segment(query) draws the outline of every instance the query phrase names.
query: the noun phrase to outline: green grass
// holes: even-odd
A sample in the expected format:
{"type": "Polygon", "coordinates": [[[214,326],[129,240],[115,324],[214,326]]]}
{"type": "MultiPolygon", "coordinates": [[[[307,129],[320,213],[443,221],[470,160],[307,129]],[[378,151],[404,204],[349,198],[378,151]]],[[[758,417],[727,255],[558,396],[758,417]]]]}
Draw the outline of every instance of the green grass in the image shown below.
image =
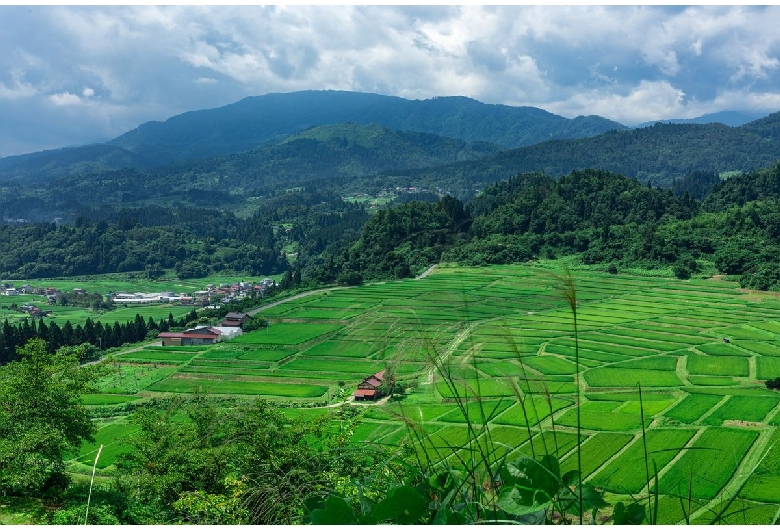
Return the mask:
{"type": "Polygon", "coordinates": [[[765,452],[762,455],[762,459],[749,478],[740,496],[746,499],[757,501],[769,502],[780,505],[780,430],[775,430],[766,446],[765,452]]]}
{"type": "Polygon", "coordinates": [[[87,395],[83,395],[81,399],[82,404],[89,406],[97,406],[121,404],[131,402],[140,399],[140,396],[113,394],[89,394],[87,395]]]}
{"type": "Polygon", "coordinates": [[[117,363],[111,367],[111,372],[100,380],[99,385],[100,391],[104,393],[132,394],[145,389],[154,383],[168,377],[177,371],[178,366],[166,365],[161,365],[156,367],[151,364],[147,364],[138,366],[127,364],[117,363]]]}
{"type": "Polygon", "coordinates": [[[328,389],[324,386],[307,384],[291,383],[258,382],[254,381],[204,379],[194,378],[169,378],[151,385],[148,390],[159,392],[192,393],[200,390],[214,394],[230,394],[285,397],[302,398],[311,398],[323,396],[328,389]]]}
{"type": "Polygon", "coordinates": [[[742,459],[759,434],[757,431],[730,429],[713,427],[706,430],[692,443],[690,447],[660,480],[658,488],[661,493],[688,497],[689,491],[694,498],[705,499],[713,499],[731,478],[742,459]]]}
{"type": "Polygon", "coordinates": [[[711,357],[696,355],[689,355],[687,358],[687,369],[689,374],[738,377],[747,377],[749,372],[748,359],[744,357],[727,357],[725,356],[711,357]]]}
{"type": "Polygon", "coordinates": [[[545,375],[553,375],[572,374],[576,373],[576,366],[572,362],[553,356],[539,356],[535,357],[523,358],[523,363],[533,369],[545,375]]]}
{"type": "Polygon", "coordinates": [[[91,467],[94,463],[99,448],[102,444],[103,446],[96,468],[103,469],[113,464],[122,454],[132,450],[130,446],[124,442],[124,439],[135,432],[139,431],[139,427],[135,425],[122,423],[113,423],[99,429],[95,436],[95,442],[83,442],[78,453],[75,457],[76,460],[91,467]]]}
{"type": "Polygon", "coordinates": [[[696,376],[692,375],[687,377],[691,384],[698,386],[738,386],[740,383],[728,377],[716,376],[696,376]]]}
{"type": "Polygon", "coordinates": [[[696,346],[698,350],[708,355],[721,356],[728,356],[726,357],[737,356],[748,357],[752,355],[748,352],[740,348],[733,344],[727,344],[720,342],[722,343],[715,343],[696,346]]]}
{"type": "MultiPolygon", "coordinates": [[[[630,442],[634,438],[631,434],[597,433],[589,438],[582,446],[581,456],[582,464],[580,471],[581,477],[587,477],[630,442]]],[[[577,456],[574,452],[561,462],[561,473],[564,474],[569,471],[577,470],[577,456]]]]}
{"type": "Polygon", "coordinates": [[[319,356],[324,357],[345,357],[366,358],[376,351],[377,346],[370,342],[346,341],[324,341],[302,352],[302,355],[307,356],[315,357],[319,356]]]}
{"type": "Polygon", "coordinates": [[[665,417],[673,419],[682,423],[692,424],[702,417],[706,413],[723,399],[723,396],[694,394],[686,396],[683,400],[670,410],[665,413],[665,417]]]}
{"type": "Polygon", "coordinates": [[[771,380],[780,377],[780,357],[759,357],[756,359],[757,377],[760,380],[771,380]]]}
{"type": "Polygon", "coordinates": [[[543,419],[547,417],[552,413],[572,405],[570,400],[558,398],[553,398],[549,401],[545,398],[541,396],[534,396],[533,398],[527,399],[522,403],[517,403],[501,414],[494,421],[494,423],[519,426],[533,426],[543,419]]]}
{"type": "MultiPolygon", "coordinates": [[[[641,439],[637,439],[628,448],[593,477],[589,482],[613,492],[637,494],[647,485],[647,476],[645,470],[645,449],[641,439]]],[[[650,461],[650,473],[653,473],[653,461],[659,471],[676,456],[696,432],[692,429],[652,429],[647,431],[646,440],[647,450],[650,461]]]]}
{"type": "Polygon", "coordinates": [[[775,408],[780,401],[780,397],[731,396],[725,403],[716,409],[701,422],[708,425],[721,425],[724,420],[739,421],[759,422],[763,421],[767,414],[775,408]]]}
{"type": "Polygon", "coordinates": [[[274,323],[263,329],[244,334],[232,340],[230,344],[251,344],[296,345],[337,330],[341,328],[342,324],[298,323],[274,323]]]}
{"type": "MultiPolygon", "coordinates": [[[[580,424],[583,429],[601,431],[634,431],[642,427],[641,416],[638,411],[629,411],[628,413],[617,411],[618,408],[622,408],[621,403],[611,402],[585,402],[580,407],[580,424]]],[[[576,428],[578,419],[577,410],[573,408],[557,419],[556,424],[576,428]]],[[[652,419],[651,414],[645,414],[645,426],[649,425],[652,419]]]]}
{"type": "Polygon", "coordinates": [[[679,387],[683,384],[674,372],[666,372],[655,370],[648,370],[606,367],[604,368],[595,368],[585,372],[584,378],[590,387],[636,387],[639,383],[643,388],[652,387],[679,387]]]}
{"type": "Polygon", "coordinates": [[[200,352],[185,353],[180,351],[136,351],[119,356],[115,359],[120,362],[146,362],[153,363],[157,362],[172,363],[182,363],[190,360],[200,352]]]}

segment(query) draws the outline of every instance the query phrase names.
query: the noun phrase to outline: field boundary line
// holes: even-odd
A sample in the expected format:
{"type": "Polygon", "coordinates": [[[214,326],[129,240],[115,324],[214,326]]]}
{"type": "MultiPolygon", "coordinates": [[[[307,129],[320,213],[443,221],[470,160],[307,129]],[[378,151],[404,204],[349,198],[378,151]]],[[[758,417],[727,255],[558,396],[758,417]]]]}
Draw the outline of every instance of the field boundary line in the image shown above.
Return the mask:
{"type": "Polygon", "coordinates": [[[749,370],[748,377],[751,380],[758,380],[757,375],[757,355],[753,354],[748,359],[748,366],[749,370]]]}
{"type": "Polygon", "coordinates": [[[693,424],[695,426],[706,426],[701,422],[711,415],[717,410],[723,407],[733,396],[728,394],[724,395],[722,399],[712,407],[693,424]]]}
{"type": "Polygon", "coordinates": [[[252,316],[259,312],[266,310],[286,302],[324,292],[341,289],[345,289],[348,287],[339,286],[326,288],[318,289],[301,293],[273,302],[267,304],[247,312],[248,315],[252,316]]]}
{"type": "Polygon", "coordinates": [[[583,477],[584,482],[591,480],[601,471],[605,468],[612,462],[616,459],[620,457],[624,452],[628,451],[630,446],[632,446],[636,443],[642,443],[638,440],[641,440],[641,432],[634,433],[634,438],[623,446],[619,451],[615,453],[592,472],[586,477],[583,477]]]}
{"type": "MultiPolygon", "coordinates": [[[[438,361],[441,365],[446,361],[464,340],[470,335],[473,330],[480,322],[472,322],[465,327],[464,329],[457,333],[451,344],[449,345],[444,353],[438,361]]],[[[434,373],[436,369],[436,365],[428,369],[428,373],[426,381],[420,384],[432,384],[434,379],[434,373]]]]}
{"type": "Polygon", "coordinates": [[[701,508],[693,513],[689,515],[691,521],[702,515],[715,512],[723,501],[723,493],[729,490],[735,492],[752,476],[752,472],[760,463],[762,459],[762,454],[772,436],[772,429],[763,428],[755,440],[728,482],[723,486],[715,497],[701,508]]]}

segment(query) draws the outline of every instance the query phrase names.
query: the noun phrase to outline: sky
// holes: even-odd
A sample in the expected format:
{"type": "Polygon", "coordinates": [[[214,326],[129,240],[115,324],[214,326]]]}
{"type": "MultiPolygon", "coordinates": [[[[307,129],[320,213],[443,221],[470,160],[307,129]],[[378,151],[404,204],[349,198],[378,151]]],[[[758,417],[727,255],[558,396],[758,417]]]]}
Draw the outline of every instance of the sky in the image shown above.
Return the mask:
{"type": "Polygon", "coordinates": [[[568,118],[595,114],[629,125],[655,120],[694,117],[725,109],[764,114],[780,110],[780,6],[481,6],[477,5],[391,6],[369,5],[321,6],[92,6],[2,5],[0,13],[0,157],[108,140],[151,120],[163,120],[186,111],[223,106],[248,96],[316,89],[360,91],[418,99],[440,96],[467,96],[486,103],[538,107],[568,118]]]}

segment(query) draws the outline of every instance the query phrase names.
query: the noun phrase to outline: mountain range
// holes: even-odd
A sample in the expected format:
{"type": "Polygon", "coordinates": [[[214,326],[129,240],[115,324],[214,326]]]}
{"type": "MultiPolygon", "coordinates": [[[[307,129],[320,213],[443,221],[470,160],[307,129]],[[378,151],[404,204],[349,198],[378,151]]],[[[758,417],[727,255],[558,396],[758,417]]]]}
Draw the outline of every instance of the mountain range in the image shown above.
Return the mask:
{"type": "Polygon", "coordinates": [[[242,204],[248,196],[264,196],[282,189],[320,181],[338,191],[378,191],[383,187],[416,186],[469,198],[491,183],[525,172],[540,171],[558,177],[577,169],[603,169],[666,187],[696,171],[725,175],[766,166],[780,158],[780,113],[747,122],[748,114],[723,112],[694,119],[708,123],[659,123],[634,129],[594,115],[568,119],[536,108],[486,104],[464,97],[441,97],[420,101],[373,94],[333,91],[308,91],[246,98],[229,106],[180,114],[162,122],[149,122],[106,143],[0,158],[0,184],[7,192],[0,205],[4,213],[23,211],[34,203],[40,212],[61,212],[86,204],[128,205],[142,200],[164,205],[207,200],[216,207],[242,204]]]}

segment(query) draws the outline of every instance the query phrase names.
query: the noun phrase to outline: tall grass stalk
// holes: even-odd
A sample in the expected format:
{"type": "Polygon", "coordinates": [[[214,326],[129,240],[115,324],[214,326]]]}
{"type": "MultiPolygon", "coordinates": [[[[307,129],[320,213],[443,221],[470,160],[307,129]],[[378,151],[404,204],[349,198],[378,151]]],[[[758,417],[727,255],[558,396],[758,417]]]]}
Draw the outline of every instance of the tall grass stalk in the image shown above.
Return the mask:
{"type": "Polygon", "coordinates": [[[91,495],[95,477],[96,471],[96,467],[101,453],[104,446],[101,444],[96,455],[95,461],[94,461],[88,496],[86,508],[85,513],[85,520],[84,524],[87,525],[88,523],[88,518],[89,508],[91,500],[91,495]]]}
{"type": "Polygon", "coordinates": [[[555,275],[558,285],[559,291],[567,303],[571,311],[573,319],[575,352],[575,374],[574,378],[576,390],[575,396],[577,441],[576,445],[577,457],[577,468],[580,475],[578,482],[579,523],[581,526],[584,522],[583,515],[583,493],[582,460],[581,447],[582,443],[581,434],[581,400],[580,367],[578,336],[577,305],[578,305],[574,280],[570,270],[565,266],[563,276],[555,275]]]}

